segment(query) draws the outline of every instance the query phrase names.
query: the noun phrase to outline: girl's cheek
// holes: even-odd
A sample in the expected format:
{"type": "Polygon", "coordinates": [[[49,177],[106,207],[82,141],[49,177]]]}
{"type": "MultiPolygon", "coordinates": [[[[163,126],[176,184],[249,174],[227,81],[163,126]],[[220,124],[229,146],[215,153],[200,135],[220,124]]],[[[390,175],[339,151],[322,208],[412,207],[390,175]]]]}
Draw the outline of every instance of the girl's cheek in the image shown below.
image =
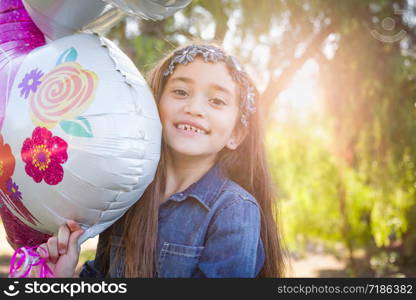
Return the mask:
{"type": "Polygon", "coordinates": [[[167,118],[168,112],[169,112],[169,108],[166,101],[162,100],[161,101],[158,106],[160,118],[163,123],[167,118]]]}

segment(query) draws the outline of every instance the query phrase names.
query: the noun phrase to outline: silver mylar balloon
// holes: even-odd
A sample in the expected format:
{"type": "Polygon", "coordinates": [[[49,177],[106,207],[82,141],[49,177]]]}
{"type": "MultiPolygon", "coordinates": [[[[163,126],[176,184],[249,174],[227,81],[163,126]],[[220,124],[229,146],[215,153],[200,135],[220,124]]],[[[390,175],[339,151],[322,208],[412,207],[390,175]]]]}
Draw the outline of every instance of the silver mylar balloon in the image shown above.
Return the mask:
{"type": "Polygon", "coordinates": [[[37,26],[48,39],[53,40],[72,34],[89,24],[103,14],[108,7],[108,5],[101,0],[24,0],[23,2],[26,9],[37,26]]]}
{"type": "Polygon", "coordinates": [[[190,4],[192,0],[103,0],[111,5],[115,6],[121,9],[130,15],[136,16],[147,19],[157,20],[161,20],[167,17],[172,15],[185,7],[190,4]]]}
{"type": "Polygon", "coordinates": [[[127,14],[145,19],[160,20],[172,15],[189,4],[193,0],[23,0],[24,6],[37,26],[49,40],[54,40],[74,33],[80,30],[87,29],[95,32],[102,33],[111,28],[127,14]]]}

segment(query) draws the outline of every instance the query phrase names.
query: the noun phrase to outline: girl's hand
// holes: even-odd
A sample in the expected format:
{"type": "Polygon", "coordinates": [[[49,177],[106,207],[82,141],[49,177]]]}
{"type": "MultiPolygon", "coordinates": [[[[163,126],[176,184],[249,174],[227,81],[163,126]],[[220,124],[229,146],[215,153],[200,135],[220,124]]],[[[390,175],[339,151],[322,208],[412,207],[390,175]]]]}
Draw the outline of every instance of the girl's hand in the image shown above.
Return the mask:
{"type": "Polygon", "coordinates": [[[64,277],[66,278],[73,277],[79,258],[80,252],[80,248],[78,245],[78,240],[84,231],[75,221],[69,220],[66,225],[62,225],[59,229],[58,235],[52,237],[45,243],[39,246],[38,252],[41,257],[48,260],[48,265],[53,272],[55,277],[64,277]]]}

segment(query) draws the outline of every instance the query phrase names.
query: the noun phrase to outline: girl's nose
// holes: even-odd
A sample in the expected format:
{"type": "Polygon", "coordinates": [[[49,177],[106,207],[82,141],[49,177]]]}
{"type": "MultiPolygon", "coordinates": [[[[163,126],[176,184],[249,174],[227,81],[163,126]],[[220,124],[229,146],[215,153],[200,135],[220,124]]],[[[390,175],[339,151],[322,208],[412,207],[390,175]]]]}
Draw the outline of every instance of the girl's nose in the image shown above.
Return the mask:
{"type": "Polygon", "coordinates": [[[185,113],[200,117],[205,117],[205,113],[203,105],[203,100],[201,99],[193,98],[188,101],[184,108],[185,113]]]}

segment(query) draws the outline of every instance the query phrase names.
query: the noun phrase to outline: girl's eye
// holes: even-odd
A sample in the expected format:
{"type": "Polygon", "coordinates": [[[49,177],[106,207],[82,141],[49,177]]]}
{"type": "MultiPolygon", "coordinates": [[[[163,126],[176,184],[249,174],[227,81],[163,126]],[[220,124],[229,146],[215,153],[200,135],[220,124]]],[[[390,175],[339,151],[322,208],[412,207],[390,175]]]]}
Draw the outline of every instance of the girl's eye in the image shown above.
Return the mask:
{"type": "Polygon", "coordinates": [[[185,90],[179,89],[175,89],[174,91],[173,89],[173,93],[179,96],[184,97],[188,95],[188,94],[185,90]]]}
{"type": "Polygon", "coordinates": [[[225,104],[227,103],[223,100],[219,98],[212,98],[214,99],[210,99],[210,102],[217,106],[227,105],[225,104]]]}

